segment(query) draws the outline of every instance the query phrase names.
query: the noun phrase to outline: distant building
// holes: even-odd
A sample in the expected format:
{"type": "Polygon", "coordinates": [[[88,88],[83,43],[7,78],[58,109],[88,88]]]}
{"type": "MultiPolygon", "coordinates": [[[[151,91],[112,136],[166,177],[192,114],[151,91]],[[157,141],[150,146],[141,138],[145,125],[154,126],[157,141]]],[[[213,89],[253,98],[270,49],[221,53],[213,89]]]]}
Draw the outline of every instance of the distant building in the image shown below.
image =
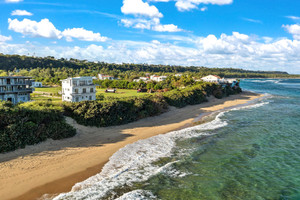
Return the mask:
{"type": "Polygon", "coordinates": [[[138,82],[141,81],[145,82],[149,81],[149,77],[140,77],[137,79],[133,79],[134,82],[138,82]]]}
{"type": "Polygon", "coordinates": [[[112,76],[103,74],[98,74],[99,81],[100,80],[114,80],[116,79],[112,76]]]}
{"type": "Polygon", "coordinates": [[[210,75],[203,77],[200,79],[204,81],[204,82],[208,82],[219,83],[221,79],[221,77],[214,75],[210,75]]]}
{"type": "Polygon", "coordinates": [[[32,82],[32,87],[35,88],[42,87],[42,85],[43,87],[42,82],[32,82]]]}
{"type": "Polygon", "coordinates": [[[166,80],[167,76],[161,76],[154,75],[150,76],[150,79],[154,81],[159,82],[166,80]]]}
{"type": "Polygon", "coordinates": [[[96,100],[96,87],[94,83],[93,82],[92,77],[75,77],[73,78],[68,78],[64,80],[62,80],[62,100],[65,101],[74,102],[87,101],[96,100]]]}
{"type": "Polygon", "coordinates": [[[15,104],[19,103],[20,102],[26,102],[30,101],[30,95],[33,91],[34,90],[30,87],[32,86],[32,82],[31,77],[17,76],[2,76],[4,77],[0,77],[0,100],[7,101],[9,101],[15,104]]]}
{"type": "Polygon", "coordinates": [[[175,74],[175,77],[181,77],[183,75],[181,74],[175,74]]]}

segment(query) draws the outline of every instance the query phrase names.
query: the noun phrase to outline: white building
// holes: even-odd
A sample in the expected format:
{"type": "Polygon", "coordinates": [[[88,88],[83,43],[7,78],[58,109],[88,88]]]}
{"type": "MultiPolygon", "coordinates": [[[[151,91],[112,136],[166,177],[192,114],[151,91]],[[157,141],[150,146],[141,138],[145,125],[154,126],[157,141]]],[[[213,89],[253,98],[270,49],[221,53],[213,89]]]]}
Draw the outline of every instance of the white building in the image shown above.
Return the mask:
{"type": "Polygon", "coordinates": [[[30,101],[30,95],[33,91],[34,90],[30,87],[32,86],[32,82],[31,77],[17,76],[2,76],[4,77],[0,77],[0,100],[6,101],[10,101],[15,104],[21,102],[26,102],[30,101]]]}
{"type": "Polygon", "coordinates": [[[62,80],[62,99],[63,101],[76,102],[85,101],[96,100],[96,87],[94,83],[93,82],[92,77],[75,77],[73,78],[68,78],[64,80],[62,80]]]}
{"type": "Polygon", "coordinates": [[[167,76],[161,76],[154,75],[150,76],[150,79],[154,81],[159,82],[166,80],[167,76]]]}
{"type": "Polygon", "coordinates": [[[137,79],[133,79],[134,82],[138,82],[141,81],[145,82],[149,81],[149,77],[140,77],[137,79]]]}
{"type": "Polygon", "coordinates": [[[219,83],[220,81],[221,79],[222,81],[221,77],[214,75],[207,75],[209,76],[202,77],[201,80],[205,81],[203,82],[208,82],[219,83]]]}
{"type": "Polygon", "coordinates": [[[98,74],[99,81],[100,80],[108,80],[106,79],[110,80],[114,80],[116,79],[112,76],[103,74],[98,74]]]}
{"type": "Polygon", "coordinates": [[[42,83],[43,82],[32,82],[32,87],[34,88],[38,87],[36,88],[41,87],[43,86],[42,83]]]}

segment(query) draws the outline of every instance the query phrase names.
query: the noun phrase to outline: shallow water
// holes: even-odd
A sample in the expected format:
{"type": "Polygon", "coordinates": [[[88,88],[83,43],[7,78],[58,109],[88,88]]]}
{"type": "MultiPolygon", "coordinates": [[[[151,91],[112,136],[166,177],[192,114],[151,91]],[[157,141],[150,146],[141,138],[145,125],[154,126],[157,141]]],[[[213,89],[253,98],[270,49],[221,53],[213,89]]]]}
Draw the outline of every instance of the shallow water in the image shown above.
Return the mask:
{"type": "Polygon", "coordinates": [[[210,122],[183,130],[157,136],[128,145],[112,156],[101,173],[85,181],[74,186],[72,192],[59,195],[56,199],[181,199],[211,199],[215,200],[230,199],[289,199],[293,200],[300,199],[300,79],[285,79],[277,80],[263,79],[253,80],[242,80],[241,85],[243,89],[271,95],[254,105],[215,114],[216,118],[210,122]]]}

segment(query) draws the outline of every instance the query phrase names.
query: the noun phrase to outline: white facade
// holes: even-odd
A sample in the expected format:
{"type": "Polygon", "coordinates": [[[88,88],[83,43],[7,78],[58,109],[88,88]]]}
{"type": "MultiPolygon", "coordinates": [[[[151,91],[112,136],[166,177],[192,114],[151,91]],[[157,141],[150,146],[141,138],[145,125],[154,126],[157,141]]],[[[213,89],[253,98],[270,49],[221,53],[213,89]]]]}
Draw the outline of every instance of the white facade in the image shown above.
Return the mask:
{"type": "Polygon", "coordinates": [[[149,81],[149,77],[140,77],[137,79],[133,79],[134,82],[138,82],[141,81],[145,82],[149,81]]]}
{"type": "Polygon", "coordinates": [[[32,82],[31,77],[15,76],[7,76],[3,77],[0,77],[0,100],[6,101],[10,101],[15,104],[22,102],[26,102],[30,101],[30,95],[33,91],[34,90],[30,87],[32,86],[32,82]]]}
{"type": "Polygon", "coordinates": [[[150,76],[150,79],[154,81],[159,82],[166,80],[167,76],[159,76],[154,75],[150,76]]]}
{"type": "Polygon", "coordinates": [[[73,77],[75,78],[70,78],[63,80],[62,81],[62,100],[65,101],[74,102],[87,101],[96,100],[96,87],[93,83],[92,77],[73,77]]]}
{"type": "Polygon", "coordinates": [[[218,83],[221,81],[219,80],[223,80],[218,76],[214,75],[210,75],[206,76],[200,79],[203,80],[205,82],[211,82],[218,83]]]}
{"type": "Polygon", "coordinates": [[[33,88],[38,87],[42,87],[42,85],[43,87],[42,82],[32,82],[32,87],[35,87],[33,88]]]}
{"type": "Polygon", "coordinates": [[[115,80],[115,78],[109,75],[102,74],[98,74],[99,81],[100,80],[108,80],[106,79],[111,80],[115,80]]]}

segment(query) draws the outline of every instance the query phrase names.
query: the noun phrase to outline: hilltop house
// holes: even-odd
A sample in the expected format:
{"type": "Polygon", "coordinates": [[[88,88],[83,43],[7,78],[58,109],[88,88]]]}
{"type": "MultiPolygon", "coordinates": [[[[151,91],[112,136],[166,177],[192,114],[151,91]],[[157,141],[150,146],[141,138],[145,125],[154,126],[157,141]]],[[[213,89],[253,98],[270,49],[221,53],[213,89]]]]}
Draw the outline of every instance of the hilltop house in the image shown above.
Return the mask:
{"type": "Polygon", "coordinates": [[[63,101],[76,102],[92,100],[96,100],[96,87],[94,83],[93,82],[92,77],[75,77],[73,78],[68,78],[64,80],[62,80],[62,99],[63,101]]]}
{"type": "Polygon", "coordinates": [[[99,81],[100,80],[114,80],[116,79],[112,76],[103,74],[98,74],[99,81]]]}
{"type": "Polygon", "coordinates": [[[19,76],[4,76],[0,77],[0,100],[9,101],[15,104],[16,104],[20,102],[26,102],[30,101],[30,95],[33,91],[34,90],[30,87],[32,86],[32,82],[31,77],[19,76]]]}
{"type": "Polygon", "coordinates": [[[154,75],[150,76],[150,79],[154,81],[159,82],[166,80],[167,76],[161,76],[154,75]]]}

